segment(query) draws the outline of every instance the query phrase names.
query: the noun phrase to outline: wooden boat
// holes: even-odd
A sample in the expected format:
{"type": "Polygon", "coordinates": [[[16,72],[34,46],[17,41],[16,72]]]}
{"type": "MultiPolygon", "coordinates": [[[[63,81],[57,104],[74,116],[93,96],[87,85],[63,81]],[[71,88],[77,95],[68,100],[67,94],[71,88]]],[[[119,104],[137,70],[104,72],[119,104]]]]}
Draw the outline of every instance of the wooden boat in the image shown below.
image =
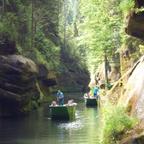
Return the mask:
{"type": "Polygon", "coordinates": [[[52,121],[53,120],[71,120],[75,119],[75,115],[76,105],[78,104],[75,103],[70,105],[56,106],[50,106],[50,112],[52,121]]]}
{"type": "Polygon", "coordinates": [[[85,98],[85,103],[87,107],[96,107],[98,105],[97,98],[91,97],[92,98],[88,97],[90,98],[86,97],[85,98]]]}

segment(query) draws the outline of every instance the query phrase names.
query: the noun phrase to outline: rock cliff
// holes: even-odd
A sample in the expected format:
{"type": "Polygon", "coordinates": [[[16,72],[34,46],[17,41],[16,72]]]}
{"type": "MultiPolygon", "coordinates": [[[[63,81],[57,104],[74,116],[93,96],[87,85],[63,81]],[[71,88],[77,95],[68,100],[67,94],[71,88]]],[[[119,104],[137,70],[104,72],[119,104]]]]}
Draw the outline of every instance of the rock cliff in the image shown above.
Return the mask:
{"type": "Polygon", "coordinates": [[[26,113],[35,107],[36,107],[39,102],[40,94],[38,90],[37,89],[36,82],[36,78],[38,74],[38,69],[35,63],[31,60],[23,56],[14,54],[17,52],[17,51],[15,42],[10,40],[6,35],[1,34],[0,41],[0,116],[9,116],[25,114],[26,113]]]}
{"type": "Polygon", "coordinates": [[[19,55],[8,55],[6,56],[0,55],[0,68],[1,66],[0,73],[0,115],[13,115],[17,114],[24,113],[32,109],[33,105],[32,103],[35,101],[36,102],[39,98],[39,93],[36,86],[36,75],[38,74],[38,70],[36,64],[31,60],[19,55]]]}

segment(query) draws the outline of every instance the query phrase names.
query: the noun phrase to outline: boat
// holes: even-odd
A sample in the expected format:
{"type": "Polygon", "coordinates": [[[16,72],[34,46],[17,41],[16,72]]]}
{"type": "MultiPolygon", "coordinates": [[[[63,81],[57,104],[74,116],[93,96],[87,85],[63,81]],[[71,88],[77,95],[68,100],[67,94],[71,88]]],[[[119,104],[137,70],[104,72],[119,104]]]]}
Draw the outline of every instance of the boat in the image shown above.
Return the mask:
{"type": "Polygon", "coordinates": [[[78,104],[74,103],[70,105],[66,104],[61,106],[61,105],[52,106],[48,106],[50,107],[50,111],[51,119],[54,120],[71,120],[75,119],[75,117],[76,105],[78,104]]]}
{"type": "Polygon", "coordinates": [[[85,97],[85,103],[87,107],[96,107],[98,105],[97,98],[93,97],[85,97]]]}

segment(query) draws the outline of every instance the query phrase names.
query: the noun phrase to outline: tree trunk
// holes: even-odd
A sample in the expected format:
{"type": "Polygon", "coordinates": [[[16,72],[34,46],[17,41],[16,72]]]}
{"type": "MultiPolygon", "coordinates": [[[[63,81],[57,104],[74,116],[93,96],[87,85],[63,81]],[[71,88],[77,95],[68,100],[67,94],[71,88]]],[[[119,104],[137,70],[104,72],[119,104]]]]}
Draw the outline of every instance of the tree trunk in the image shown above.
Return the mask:
{"type": "Polygon", "coordinates": [[[65,21],[67,21],[66,17],[67,18],[66,5],[66,0],[64,0],[64,49],[66,49],[66,28],[67,22],[65,21]]]}
{"type": "Polygon", "coordinates": [[[106,50],[104,52],[105,54],[104,55],[105,67],[105,79],[106,87],[107,89],[108,81],[108,63],[107,59],[106,50]]]}
{"type": "Polygon", "coordinates": [[[31,21],[32,19],[31,26],[31,50],[33,50],[34,44],[34,0],[31,1],[31,7],[32,5],[31,9],[32,7],[32,12],[31,21]]]}

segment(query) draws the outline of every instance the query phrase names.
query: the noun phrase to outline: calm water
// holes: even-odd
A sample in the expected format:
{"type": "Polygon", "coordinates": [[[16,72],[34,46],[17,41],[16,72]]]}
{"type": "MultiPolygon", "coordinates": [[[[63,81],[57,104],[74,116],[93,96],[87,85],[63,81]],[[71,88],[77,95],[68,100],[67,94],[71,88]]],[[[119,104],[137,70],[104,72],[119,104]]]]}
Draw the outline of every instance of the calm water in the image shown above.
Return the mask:
{"type": "Polygon", "coordinates": [[[93,108],[86,108],[83,101],[79,101],[78,104],[76,112],[76,120],[69,122],[57,122],[51,121],[50,117],[49,116],[48,104],[46,104],[37,111],[31,113],[31,115],[27,117],[18,119],[1,119],[0,122],[0,144],[99,144],[98,135],[100,131],[99,125],[100,125],[99,117],[97,109],[93,108]]]}

